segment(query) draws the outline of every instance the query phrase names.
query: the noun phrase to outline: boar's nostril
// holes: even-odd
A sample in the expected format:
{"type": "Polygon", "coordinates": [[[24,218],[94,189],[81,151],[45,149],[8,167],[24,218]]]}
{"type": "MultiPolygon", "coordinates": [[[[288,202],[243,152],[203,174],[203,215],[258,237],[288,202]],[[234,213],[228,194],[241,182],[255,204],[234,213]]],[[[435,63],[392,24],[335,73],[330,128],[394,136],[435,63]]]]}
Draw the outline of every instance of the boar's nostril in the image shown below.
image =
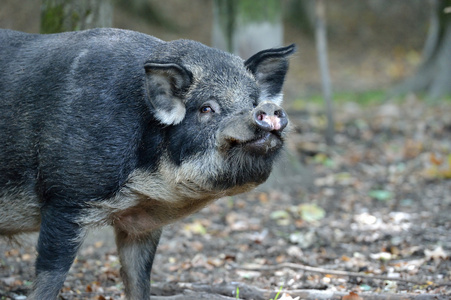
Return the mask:
{"type": "Polygon", "coordinates": [[[265,131],[281,131],[287,126],[288,122],[285,111],[282,109],[277,110],[260,108],[255,110],[253,114],[254,121],[257,126],[261,129],[265,131]]]}
{"type": "Polygon", "coordinates": [[[285,113],[281,108],[280,110],[276,110],[274,113],[275,116],[280,117],[278,118],[286,117],[285,114],[285,113]]]}
{"type": "Polygon", "coordinates": [[[267,114],[263,111],[262,110],[258,110],[254,112],[254,120],[257,126],[265,131],[272,131],[273,129],[272,123],[269,119],[267,114]]]}

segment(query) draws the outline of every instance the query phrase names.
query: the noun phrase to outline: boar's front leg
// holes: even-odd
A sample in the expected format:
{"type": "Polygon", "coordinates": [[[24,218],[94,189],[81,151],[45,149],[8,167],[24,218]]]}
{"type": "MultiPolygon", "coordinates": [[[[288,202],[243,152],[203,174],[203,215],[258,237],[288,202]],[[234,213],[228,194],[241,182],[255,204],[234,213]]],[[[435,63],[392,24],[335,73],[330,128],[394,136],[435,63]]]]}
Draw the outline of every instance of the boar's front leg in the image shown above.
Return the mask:
{"type": "Polygon", "coordinates": [[[80,208],[66,207],[54,207],[46,204],[41,210],[41,224],[37,248],[38,254],[36,262],[36,279],[31,293],[27,299],[31,300],[56,299],[68,272],[76,256],[78,250],[84,238],[84,231],[75,221],[80,212],[80,208]]]}
{"type": "Polygon", "coordinates": [[[150,298],[150,275],[153,262],[156,251],[162,231],[161,228],[157,229],[145,234],[136,235],[130,234],[116,227],[115,229],[116,235],[116,242],[121,265],[121,274],[125,289],[126,299],[131,300],[142,300],[150,298]]]}

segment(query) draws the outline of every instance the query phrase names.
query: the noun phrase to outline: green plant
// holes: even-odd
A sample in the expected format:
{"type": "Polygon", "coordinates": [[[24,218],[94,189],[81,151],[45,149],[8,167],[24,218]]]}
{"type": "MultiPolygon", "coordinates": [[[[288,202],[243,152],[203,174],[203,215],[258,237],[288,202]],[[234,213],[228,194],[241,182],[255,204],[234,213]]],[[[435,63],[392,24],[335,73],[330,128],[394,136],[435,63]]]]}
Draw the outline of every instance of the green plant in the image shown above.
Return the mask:
{"type": "Polygon", "coordinates": [[[283,286],[280,286],[280,287],[274,299],[269,299],[272,300],[277,300],[283,288],[283,286]]]}

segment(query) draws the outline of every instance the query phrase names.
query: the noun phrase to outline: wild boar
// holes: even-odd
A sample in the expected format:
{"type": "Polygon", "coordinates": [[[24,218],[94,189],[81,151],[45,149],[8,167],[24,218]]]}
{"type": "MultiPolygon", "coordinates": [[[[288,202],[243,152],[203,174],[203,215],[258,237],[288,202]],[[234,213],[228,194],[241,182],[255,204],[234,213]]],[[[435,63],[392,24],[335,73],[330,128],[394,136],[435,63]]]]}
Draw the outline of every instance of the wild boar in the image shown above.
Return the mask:
{"type": "Polygon", "coordinates": [[[150,299],[150,271],[163,226],[199,210],[214,199],[248,191],[266,180],[284,143],[285,128],[289,122],[286,113],[281,107],[283,82],[288,68],[288,58],[295,50],[294,45],[261,51],[245,61],[238,57],[191,40],[163,41],[151,36],[131,31],[112,29],[96,29],[85,31],[46,35],[30,34],[8,30],[0,30],[0,234],[8,236],[39,230],[37,249],[36,277],[29,299],[56,299],[88,228],[107,225],[114,227],[127,299],[150,299]]]}

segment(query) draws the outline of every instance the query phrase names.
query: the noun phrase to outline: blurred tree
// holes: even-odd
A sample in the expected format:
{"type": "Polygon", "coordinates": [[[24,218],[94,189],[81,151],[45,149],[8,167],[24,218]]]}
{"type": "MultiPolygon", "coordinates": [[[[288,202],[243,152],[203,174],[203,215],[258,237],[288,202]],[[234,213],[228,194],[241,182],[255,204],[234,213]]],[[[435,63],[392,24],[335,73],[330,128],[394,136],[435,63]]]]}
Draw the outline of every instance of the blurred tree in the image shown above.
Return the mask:
{"type": "Polygon", "coordinates": [[[328,60],[327,47],[326,22],[325,4],[323,0],[316,0],[315,13],[316,18],[315,33],[315,37],[321,76],[322,86],[326,109],[327,125],[325,136],[328,145],[334,145],[334,117],[333,110],[332,91],[328,60]]]}
{"type": "Polygon", "coordinates": [[[290,24],[292,26],[302,31],[305,35],[309,37],[313,37],[315,20],[314,14],[314,10],[315,2],[311,0],[289,0],[286,5],[287,7],[284,12],[286,15],[287,20],[290,24]]]}
{"type": "Polygon", "coordinates": [[[438,98],[442,96],[451,94],[451,0],[431,0],[431,18],[428,35],[426,41],[423,51],[422,62],[417,71],[413,76],[409,78],[396,89],[396,92],[406,92],[410,91],[417,92],[425,92],[428,97],[433,98],[438,98]]]}
{"type": "Polygon", "coordinates": [[[41,10],[41,18],[40,33],[55,33],[67,31],[83,30],[84,29],[100,27],[112,27],[112,21],[113,7],[111,1],[112,0],[43,0],[41,10]]]}
{"type": "Polygon", "coordinates": [[[151,24],[161,26],[168,30],[175,30],[177,29],[174,23],[165,15],[158,8],[152,1],[146,0],[115,0],[115,4],[121,9],[126,11],[132,14],[151,24]]]}
{"type": "Polygon", "coordinates": [[[256,52],[264,49],[282,46],[283,42],[282,8],[280,0],[261,0],[257,1],[251,0],[214,0],[213,46],[220,49],[234,53],[246,59],[256,52]]]}

